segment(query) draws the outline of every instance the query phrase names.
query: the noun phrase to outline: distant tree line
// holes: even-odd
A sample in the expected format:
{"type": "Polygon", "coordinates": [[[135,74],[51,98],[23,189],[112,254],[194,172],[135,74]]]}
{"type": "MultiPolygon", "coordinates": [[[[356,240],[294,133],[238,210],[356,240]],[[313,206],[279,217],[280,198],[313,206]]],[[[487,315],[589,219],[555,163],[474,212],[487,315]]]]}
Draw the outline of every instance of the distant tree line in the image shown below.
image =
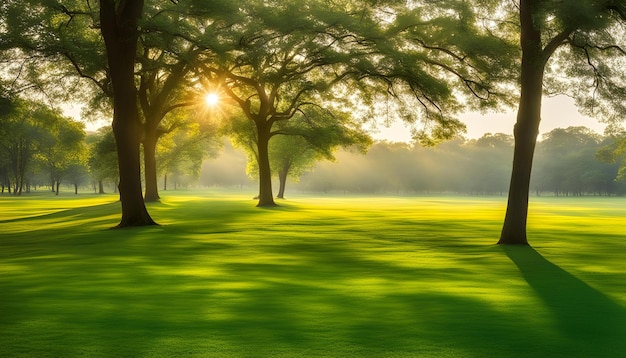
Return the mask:
{"type": "MultiPolygon", "coordinates": [[[[336,160],[319,162],[300,175],[300,181],[292,186],[295,190],[326,193],[381,194],[395,194],[456,193],[474,195],[506,195],[508,189],[513,152],[513,139],[511,135],[498,133],[485,135],[478,139],[465,139],[460,137],[433,147],[381,141],[375,143],[366,154],[348,149],[339,150],[335,155],[336,160]]],[[[534,195],[578,196],[589,195],[626,195],[626,181],[618,179],[619,161],[604,160],[603,153],[614,146],[617,139],[611,136],[601,136],[584,127],[570,127],[565,129],[557,128],[543,135],[538,143],[531,185],[534,195]]],[[[218,158],[205,161],[200,179],[200,185],[238,188],[252,185],[245,175],[246,159],[244,154],[236,151],[227,143],[225,153],[218,158]]],[[[280,168],[274,168],[277,176],[280,168]]]]}
{"type": "MultiPolygon", "coordinates": [[[[119,178],[117,154],[114,136],[111,127],[104,127],[96,132],[86,133],[83,123],[64,116],[58,111],[38,102],[22,100],[17,100],[0,117],[0,193],[20,195],[44,186],[58,195],[61,184],[71,186],[77,195],[79,187],[90,187],[95,193],[105,193],[105,186],[116,193],[119,178]]],[[[201,164],[208,154],[216,152],[216,146],[211,134],[202,133],[197,123],[189,123],[164,135],[156,151],[159,161],[158,173],[162,176],[165,190],[169,179],[172,186],[195,182],[200,172],[201,164]]]]}

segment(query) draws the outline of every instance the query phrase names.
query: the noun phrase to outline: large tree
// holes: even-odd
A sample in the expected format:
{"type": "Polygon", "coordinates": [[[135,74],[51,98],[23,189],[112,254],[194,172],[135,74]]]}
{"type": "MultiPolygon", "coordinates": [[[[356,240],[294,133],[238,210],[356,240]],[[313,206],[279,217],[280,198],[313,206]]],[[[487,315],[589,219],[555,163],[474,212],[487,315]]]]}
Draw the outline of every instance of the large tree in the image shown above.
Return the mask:
{"type": "MultiPolygon", "coordinates": [[[[599,1],[578,1],[520,0],[518,9],[519,15],[520,44],[522,52],[521,61],[519,106],[514,130],[515,144],[512,172],[506,213],[499,244],[528,244],[526,229],[531,172],[541,115],[542,97],[545,85],[567,93],[568,87],[558,86],[558,76],[549,76],[546,81],[546,71],[551,74],[569,73],[577,78],[590,76],[593,80],[592,87],[601,95],[611,98],[611,91],[606,90],[613,88],[613,95],[623,93],[624,89],[610,76],[605,73],[610,67],[610,60],[616,56],[626,56],[626,49],[622,48],[626,26],[626,4],[622,1],[605,0],[599,1]],[[564,59],[550,68],[549,61],[555,54],[564,59]],[[583,65],[587,72],[573,60],[584,60],[583,65]]],[[[581,86],[568,86],[580,90],[581,86]]],[[[580,95],[581,90],[572,95],[580,95]]]]}
{"type": "MultiPolygon", "coordinates": [[[[296,115],[289,121],[280,122],[274,131],[275,135],[269,144],[268,151],[271,173],[279,178],[279,187],[277,198],[283,199],[288,177],[296,179],[306,170],[312,168],[316,161],[323,159],[334,160],[334,151],[339,147],[351,147],[365,151],[372,141],[368,134],[352,122],[350,116],[344,113],[336,112],[334,116],[324,115],[324,110],[318,108],[310,111],[305,114],[300,113],[296,115]]],[[[249,154],[248,175],[259,177],[258,159],[258,146],[255,128],[251,126],[243,118],[243,122],[235,117],[230,122],[233,127],[231,135],[235,141],[249,154]]]]}
{"type": "Polygon", "coordinates": [[[298,112],[309,116],[320,107],[331,120],[342,109],[350,111],[353,119],[369,118],[391,112],[409,120],[418,120],[422,125],[421,138],[426,139],[431,133],[436,137],[451,137],[464,127],[450,115],[459,109],[452,83],[458,79],[469,92],[489,102],[493,93],[489,75],[481,76],[481,69],[490,65],[489,55],[492,49],[501,50],[503,46],[489,46],[494,42],[487,37],[481,42],[466,17],[469,13],[464,7],[460,16],[464,21],[457,26],[447,11],[440,11],[437,5],[428,6],[429,12],[420,7],[392,1],[376,3],[355,1],[348,4],[334,4],[322,1],[307,2],[306,6],[294,1],[272,2],[248,1],[241,9],[238,25],[225,28],[213,35],[224,44],[205,62],[204,73],[213,87],[241,110],[256,132],[256,154],[259,171],[259,206],[273,206],[268,145],[280,123],[290,121],[298,112]],[[463,55],[470,49],[477,55],[470,57],[463,55]],[[485,49],[485,54],[476,53],[475,47],[485,49]],[[445,41],[454,41],[446,49],[445,41]]]}
{"type": "Polygon", "coordinates": [[[91,111],[109,107],[113,101],[113,125],[119,157],[120,181],[120,190],[122,206],[122,218],[118,227],[155,224],[146,211],[142,195],[139,156],[140,127],[134,74],[139,32],[138,24],[143,8],[143,1],[102,0],[97,3],[82,0],[52,1],[33,0],[23,1],[7,0],[1,9],[4,21],[2,47],[12,49],[15,55],[15,81],[25,78],[49,98],[69,99],[91,101],[91,111]],[[85,77],[89,82],[75,81],[85,77]]]}
{"type": "Polygon", "coordinates": [[[134,73],[137,48],[137,42],[139,35],[138,24],[143,8],[143,0],[100,0],[100,15],[101,29],[106,48],[110,78],[113,90],[113,102],[114,112],[112,126],[116,141],[120,176],[119,189],[122,208],[122,217],[118,227],[151,225],[156,224],[150,216],[144,204],[141,185],[140,150],[141,127],[137,105],[137,92],[134,73]]]}
{"type": "MultiPolygon", "coordinates": [[[[109,114],[113,93],[113,87],[99,29],[100,25],[98,7],[93,3],[80,0],[53,1],[29,0],[24,2],[10,1],[4,10],[11,19],[8,26],[7,46],[19,47],[34,58],[23,62],[34,67],[34,74],[42,75],[36,69],[46,67],[48,73],[43,76],[35,76],[39,87],[44,87],[47,92],[58,91],[65,100],[67,93],[72,92],[72,99],[90,103],[85,107],[90,114],[109,114]],[[78,77],[89,81],[67,83],[60,89],[45,85],[51,78],[64,80],[55,83],[66,83],[68,78],[78,77]],[[36,33],[29,29],[37,28],[36,33]],[[80,86],[79,91],[73,86],[80,86]]],[[[196,99],[188,97],[187,93],[193,79],[190,75],[202,51],[186,38],[195,38],[193,29],[206,24],[206,18],[193,16],[192,12],[196,2],[163,2],[155,0],[146,2],[140,30],[135,74],[138,82],[138,94],[142,132],[141,141],[144,153],[145,201],[155,201],[159,199],[156,183],[156,168],[155,149],[160,137],[175,128],[179,123],[171,119],[170,113],[178,108],[199,103],[196,99]],[[171,34],[182,30],[181,37],[171,34]]]]}
{"type": "Polygon", "coordinates": [[[189,95],[190,89],[197,79],[193,76],[202,52],[196,45],[181,36],[171,35],[190,23],[200,26],[194,17],[186,18],[186,5],[173,2],[173,4],[156,4],[148,9],[143,31],[140,37],[140,49],[137,61],[142,65],[138,75],[140,84],[138,94],[143,126],[143,136],[142,140],[144,157],[145,201],[159,201],[157,182],[157,164],[156,150],[159,139],[194,117],[189,111],[187,117],[172,115],[176,109],[197,105],[203,100],[189,95]]]}

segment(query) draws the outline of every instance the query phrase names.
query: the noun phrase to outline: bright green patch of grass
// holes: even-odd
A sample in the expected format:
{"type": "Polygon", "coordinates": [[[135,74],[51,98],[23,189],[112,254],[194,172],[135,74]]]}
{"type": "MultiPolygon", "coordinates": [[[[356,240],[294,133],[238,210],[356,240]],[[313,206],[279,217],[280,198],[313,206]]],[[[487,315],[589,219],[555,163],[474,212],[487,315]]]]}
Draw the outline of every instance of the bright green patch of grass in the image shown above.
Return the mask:
{"type": "Polygon", "coordinates": [[[0,197],[0,357],[211,356],[333,356],[510,357],[617,357],[626,353],[626,233],[626,199],[533,198],[528,234],[534,248],[495,246],[505,208],[505,198],[336,198],[299,197],[272,209],[257,209],[249,195],[167,193],[161,203],[148,205],[160,227],[109,230],[119,219],[119,204],[113,196],[45,197],[0,197]]]}

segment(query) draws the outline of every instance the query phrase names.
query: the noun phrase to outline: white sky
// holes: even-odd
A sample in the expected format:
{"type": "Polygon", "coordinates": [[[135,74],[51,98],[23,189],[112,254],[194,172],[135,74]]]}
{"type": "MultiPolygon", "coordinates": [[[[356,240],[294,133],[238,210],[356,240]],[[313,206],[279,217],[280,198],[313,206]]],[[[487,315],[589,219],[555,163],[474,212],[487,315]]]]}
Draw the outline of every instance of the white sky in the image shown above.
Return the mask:
{"type": "MultiPolygon", "coordinates": [[[[584,116],[578,112],[573,99],[565,96],[559,96],[555,97],[544,97],[542,104],[542,119],[540,125],[540,139],[542,134],[546,133],[555,128],[566,128],[570,126],[585,126],[600,134],[604,132],[605,125],[592,118],[584,116]]],[[[488,113],[484,114],[475,112],[469,112],[459,117],[467,125],[467,132],[464,136],[468,138],[478,138],[487,133],[498,133],[513,134],[513,128],[516,118],[516,110],[514,109],[508,112],[498,113],[488,113]]],[[[377,139],[386,139],[390,141],[411,141],[411,136],[409,130],[401,123],[394,123],[388,128],[380,127],[377,133],[372,136],[377,139]]]]}

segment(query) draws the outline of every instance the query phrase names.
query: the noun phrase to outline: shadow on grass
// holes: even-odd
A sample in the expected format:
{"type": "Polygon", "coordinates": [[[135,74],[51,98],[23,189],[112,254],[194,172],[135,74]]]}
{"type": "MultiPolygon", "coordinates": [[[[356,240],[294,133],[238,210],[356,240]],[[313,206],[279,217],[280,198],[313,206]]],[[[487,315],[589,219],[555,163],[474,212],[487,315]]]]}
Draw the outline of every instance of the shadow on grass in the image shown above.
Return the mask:
{"type": "Polygon", "coordinates": [[[106,203],[78,207],[77,208],[59,209],[52,212],[38,213],[38,210],[35,210],[33,215],[9,219],[0,220],[0,224],[25,223],[40,220],[46,220],[62,222],[69,222],[68,218],[87,219],[92,219],[97,216],[110,214],[111,210],[115,209],[119,210],[119,202],[114,202],[110,203],[106,203]]]}
{"type": "Polygon", "coordinates": [[[506,254],[519,269],[524,278],[553,315],[559,330],[572,344],[579,354],[586,352],[591,356],[601,347],[603,352],[610,353],[612,357],[624,356],[626,351],[626,309],[615,302],[605,295],[546,259],[531,247],[506,246],[504,250],[506,254]]]}
{"type": "MultiPolygon", "coordinates": [[[[533,250],[517,251],[482,245],[467,239],[466,233],[476,228],[436,221],[423,223],[412,218],[392,223],[394,230],[383,230],[379,224],[369,225],[375,214],[344,218],[342,213],[326,215],[283,205],[278,210],[299,211],[298,216],[258,209],[243,201],[211,200],[170,200],[152,207],[162,227],[134,228],[122,231],[89,229],[89,225],[102,219],[97,215],[79,217],[86,209],[69,210],[51,220],[23,221],[31,226],[56,225],[35,236],[32,231],[0,241],[0,263],[6,271],[0,278],[0,356],[102,356],[236,356],[240,357],[275,356],[553,357],[621,356],[625,347],[617,340],[624,332],[624,310],[602,294],[546,260],[533,250]],[[534,320],[533,315],[553,314],[555,318],[534,320]],[[526,299],[534,289],[540,299],[526,299]],[[65,223],[80,217],[80,223],[65,223]]],[[[120,215],[113,206],[99,214],[120,215]]]]}

